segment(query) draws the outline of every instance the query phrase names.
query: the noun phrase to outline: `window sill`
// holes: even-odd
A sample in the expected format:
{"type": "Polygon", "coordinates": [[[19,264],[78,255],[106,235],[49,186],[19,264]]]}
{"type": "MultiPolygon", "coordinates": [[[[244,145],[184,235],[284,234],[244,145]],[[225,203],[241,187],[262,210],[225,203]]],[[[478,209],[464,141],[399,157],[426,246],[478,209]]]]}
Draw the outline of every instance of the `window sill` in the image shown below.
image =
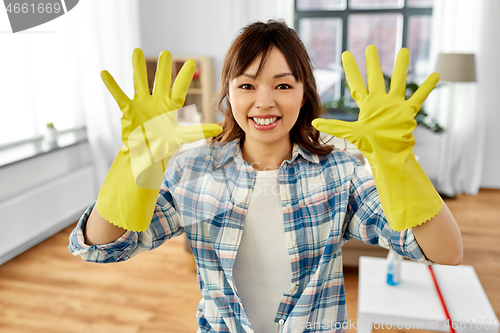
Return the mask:
{"type": "Polygon", "coordinates": [[[10,165],[32,158],[55,151],[76,145],[77,144],[87,141],[87,136],[86,127],[82,127],[58,132],[56,144],[50,144],[43,139],[37,138],[3,148],[0,148],[0,168],[5,166],[10,165]]]}

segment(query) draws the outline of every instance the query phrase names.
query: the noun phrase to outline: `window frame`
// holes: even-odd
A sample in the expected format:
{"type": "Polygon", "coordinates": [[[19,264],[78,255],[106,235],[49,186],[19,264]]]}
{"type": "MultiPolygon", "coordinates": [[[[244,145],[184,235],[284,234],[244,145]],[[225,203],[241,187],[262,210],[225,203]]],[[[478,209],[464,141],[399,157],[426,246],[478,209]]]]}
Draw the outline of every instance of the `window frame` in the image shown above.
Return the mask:
{"type": "MultiPolygon", "coordinates": [[[[401,7],[397,8],[386,8],[362,9],[350,8],[349,5],[350,0],[344,0],[345,4],[345,8],[336,10],[298,10],[298,0],[294,0],[294,27],[300,36],[300,20],[306,18],[338,18],[342,19],[342,34],[341,53],[347,51],[349,27],[349,16],[359,14],[401,14],[403,18],[402,30],[397,33],[401,35],[400,42],[400,48],[407,47],[408,45],[409,21],[412,16],[432,16],[433,12],[433,7],[411,7],[407,5],[407,0],[400,0],[402,3],[401,7]]],[[[345,75],[342,73],[340,94],[340,98],[344,98],[346,89],[345,84],[345,75]]]]}

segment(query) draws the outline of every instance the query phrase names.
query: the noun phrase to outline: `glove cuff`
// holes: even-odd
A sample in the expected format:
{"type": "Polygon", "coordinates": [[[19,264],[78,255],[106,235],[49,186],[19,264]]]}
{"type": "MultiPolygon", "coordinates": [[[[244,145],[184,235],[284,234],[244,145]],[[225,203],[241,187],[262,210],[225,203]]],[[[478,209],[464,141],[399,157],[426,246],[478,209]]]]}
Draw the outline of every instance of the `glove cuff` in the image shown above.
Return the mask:
{"type": "Polygon", "coordinates": [[[402,231],[424,223],[436,216],[442,209],[443,201],[431,182],[416,160],[412,150],[405,161],[399,164],[386,161],[383,163],[373,163],[372,170],[375,182],[383,210],[391,228],[396,231],[402,231]]]}
{"type": "Polygon", "coordinates": [[[117,226],[132,231],[144,231],[149,227],[154,211],[161,183],[156,186],[156,189],[147,189],[137,186],[133,173],[127,147],[123,147],[118,153],[111,167],[99,192],[95,208],[104,219],[117,226]]]}

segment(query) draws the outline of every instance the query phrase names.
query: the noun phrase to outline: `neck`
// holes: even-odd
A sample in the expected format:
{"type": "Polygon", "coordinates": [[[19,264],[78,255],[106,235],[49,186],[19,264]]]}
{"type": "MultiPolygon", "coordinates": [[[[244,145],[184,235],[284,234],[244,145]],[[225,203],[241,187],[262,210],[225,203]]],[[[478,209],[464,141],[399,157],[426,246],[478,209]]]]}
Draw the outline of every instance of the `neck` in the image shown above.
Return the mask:
{"type": "Polygon", "coordinates": [[[292,155],[292,145],[289,139],[279,144],[268,144],[245,140],[241,147],[243,159],[251,165],[254,169],[259,171],[266,170],[274,170],[279,168],[283,161],[291,159],[292,155]]]}

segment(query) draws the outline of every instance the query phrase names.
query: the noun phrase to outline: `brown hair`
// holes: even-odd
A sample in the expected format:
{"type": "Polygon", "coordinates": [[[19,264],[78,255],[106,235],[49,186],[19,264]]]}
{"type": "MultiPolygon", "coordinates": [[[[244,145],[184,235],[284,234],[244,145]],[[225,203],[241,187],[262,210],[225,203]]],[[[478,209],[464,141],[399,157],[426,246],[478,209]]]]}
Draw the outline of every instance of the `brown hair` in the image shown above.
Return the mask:
{"type": "Polygon", "coordinates": [[[266,23],[262,22],[252,23],[241,30],[239,34],[228,51],[223,66],[221,76],[221,87],[215,99],[215,105],[225,118],[221,124],[223,132],[211,139],[215,142],[228,142],[240,138],[243,143],[246,135],[234,118],[230,103],[223,103],[229,92],[229,82],[243,73],[253,62],[256,58],[262,55],[256,76],[261,72],[272,46],[278,48],[284,56],[296,80],[303,83],[306,101],[300,110],[299,117],[290,132],[290,139],[292,144],[296,143],[312,153],[321,155],[330,153],[334,147],[320,142],[320,133],[311,124],[312,120],[321,116],[322,107],[317,90],[311,62],[305,47],[296,32],[281,21],[270,20],[266,23]]]}

